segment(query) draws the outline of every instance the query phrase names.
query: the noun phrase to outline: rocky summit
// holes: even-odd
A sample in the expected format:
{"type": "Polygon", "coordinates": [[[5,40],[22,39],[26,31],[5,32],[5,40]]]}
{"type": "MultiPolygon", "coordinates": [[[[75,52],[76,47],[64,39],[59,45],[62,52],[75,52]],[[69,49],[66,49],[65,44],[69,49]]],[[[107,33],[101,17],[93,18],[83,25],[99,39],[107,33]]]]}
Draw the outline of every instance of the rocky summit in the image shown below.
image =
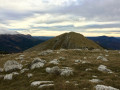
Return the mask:
{"type": "Polygon", "coordinates": [[[55,37],[51,39],[36,46],[26,51],[31,51],[36,50],[34,51],[38,50],[38,51],[50,49],[54,50],[61,49],[102,49],[102,47],[97,44],[93,41],[86,38],[82,35],[78,33],[72,32],[68,33],[65,33],[56,37],[55,37]]]}

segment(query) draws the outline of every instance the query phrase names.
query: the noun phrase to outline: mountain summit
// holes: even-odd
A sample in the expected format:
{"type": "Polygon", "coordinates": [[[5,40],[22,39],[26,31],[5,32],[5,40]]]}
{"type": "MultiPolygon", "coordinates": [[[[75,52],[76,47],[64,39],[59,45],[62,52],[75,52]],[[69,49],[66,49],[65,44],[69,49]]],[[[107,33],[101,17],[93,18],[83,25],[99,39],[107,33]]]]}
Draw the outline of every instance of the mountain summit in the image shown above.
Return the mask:
{"type": "Polygon", "coordinates": [[[91,40],[90,40],[86,38],[82,35],[78,33],[72,32],[68,33],[65,33],[56,37],[53,38],[49,40],[38,45],[34,47],[29,49],[28,51],[31,51],[36,50],[36,51],[40,50],[38,51],[50,49],[54,50],[63,48],[64,49],[86,49],[84,48],[93,49],[102,49],[102,47],[101,47],[97,44],[91,40]]]}

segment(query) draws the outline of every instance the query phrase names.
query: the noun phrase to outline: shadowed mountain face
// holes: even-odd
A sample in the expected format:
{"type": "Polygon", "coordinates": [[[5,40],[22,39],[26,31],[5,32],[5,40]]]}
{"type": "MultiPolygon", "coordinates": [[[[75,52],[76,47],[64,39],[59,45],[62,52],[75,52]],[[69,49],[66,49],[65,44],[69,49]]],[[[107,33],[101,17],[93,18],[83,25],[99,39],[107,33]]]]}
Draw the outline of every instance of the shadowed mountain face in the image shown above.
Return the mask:
{"type": "Polygon", "coordinates": [[[40,50],[53,49],[54,50],[62,48],[65,49],[86,49],[84,48],[93,49],[98,49],[96,48],[101,49],[103,48],[101,47],[91,40],[90,40],[86,38],[82,35],[77,33],[71,32],[70,33],[66,33],[53,38],[49,40],[34,47],[28,50],[28,51],[35,50],[40,50]]]}
{"type": "Polygon", "coordinates": [[[20,52],[32,47],[35,45],[39,44],[39,43],[43,42],[43,40],[39,40],[35,39],[29,35],[26,35],[18,34],[16,35],[0,35],[0,51],[3,52],[13,53],[16,52],[20,52]]]}
{"type": "Polygon", "coordinates": [[[118,50],[120,50],[120,39],[112,37],[102,36],[98,37],[88,37],[88,39],[90,39],[94,41],[100,45],[101,46],[107,49],[118,50]]]}

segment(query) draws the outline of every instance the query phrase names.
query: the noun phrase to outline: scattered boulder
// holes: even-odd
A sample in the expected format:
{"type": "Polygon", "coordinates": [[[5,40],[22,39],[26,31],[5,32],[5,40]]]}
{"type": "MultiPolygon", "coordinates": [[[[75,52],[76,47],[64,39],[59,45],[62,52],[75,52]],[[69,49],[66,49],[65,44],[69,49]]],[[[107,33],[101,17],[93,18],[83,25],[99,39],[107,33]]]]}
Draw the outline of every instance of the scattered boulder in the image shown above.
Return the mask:
{"type": "Polygon", "coordinates": [[[33,74],[32,73],[28,73],[27,76],[29,78],[33,76],[33,74]]]}
{"type": "Polygon", "coordinates": [[[86,71],[92,71],[92,69],[91,68],[87,68],[87,69],[84,70],[86,71]]]}
{"type": "Polygon", "coordinates": [[[59,75],[64,76],[68,76],[73,75],[73,71],[72,68],[68,67],[63,68],[65,69],[61,69],[61,74],[59,75]]]}
{"type": "Polygon", "coordinates": [[[34,60],[32,62],[32,64],[39,62],[44,63],[46,63],[46,61],[41,59],[38,57],[34,58],[34,60]]]}
{"type": "Polygon", "coordinates": [[[54,82],[52,81],[35,81],[31,83],[31,86],[37,86],[43,84],[49,84],[54,82]]]}
{"type": "Polygon", "coordinates": [[[61,69],[57,66],[55,66],[51,68],[47,67],[46,70],[47,73],[56,74],[60,74],[61,73],[61,69]]]}
{"type": "Polygon", "coordinates": [[[86,63],[90,63],[90,62],[83,60],[75,60],[75,63],[73,64],[79,64],[80,63],[85,64],[86,63]]]}
{"type": "Polygon", "coordinates": [[[13,74],[7,74],[4,76],[4,80],[12,80],[13,74]]]}
{"type": "Polygon", "coordinates": [[[55,85],[53,84],[42,84],[44,85],[40,85],[38,88],[48,87],[53,86],[55,85]]]}
{"type": "Polygon", "coordinates": [[[25,68],[21,70],[20,73],[25,73],[23,72],[30,70],[26,68],[25,68]]]}
{"type": "Polygon", "coordinates": [[[56,64],[55,65],[59,64],[60,61],[56,59],[53,60],[48,63],[52,64],[56,64]]]}
{"type": "Polygon", "coordinates": [[[95,86],[96,90],[120,90],[115,88],[114,87],[102,85],[97,85],[95,86]]]}
{"type": "Polygon", "coordinates": [[[65,60],[65,57],[59,57],[59,60],[65,60]]]}
{"type": "Polygon", "coordinates": [[[24,56],[26,55],[20,55],[19,58],[19,60],[24,60],[24,56]]]}
{"type": "Polygon", "coordinates": [[[98,68],[98,70],[104,72],[111,73],[113,72],[109,69],[106,69],[108,68],[104,65],[100,65],[98,68]]]}
{"type": "Polygon", "coordinates": [[[35,63],[31,65],[31,69],[40,68],[44,66],[44,63],[38,62],[36,63],[35,63]]]}
{"type": "Polygon", "coordinates": [[[98,56],[97,59],[98,60],[105,61],[109,61],[103,56],[98,56]]]}
{"type": "Polygon", "coordinates": [[[17,72],[12,72],[11,74],[15,75],[19,75],[19,73],[17,72]]]}
{"type": "Polygon", "coordinates": [[[48,55],[54,52],[52,51],[54,50],[45,50],[47,51],[42,51],[42,52],[37,55],[39,55],[43,56],[48,55]]]}
{"type": "Polygon", "coordinates": [[[4,65],[4,69],[6,72],[9,71],[19,69],[19,70],[22,69],[23,65],[18,63],[17,61],[13,60],[8,60],[4,65]]]}
{"type": "Polygon", "coordinates": [[[93,80],[88,80],[93,83],[98,83],[102,81],[98,79],[91,79],[93,80]]]}
{"type": "Polygon", "coordinates": [[[31,69],[39,68],[43,67],[46,62],[46,61],[39,58],[35,58],[32,62],[31,65],[31,69]]]}
{"type": "Polygon", "coordinates": [[[61,69],[57,66],[55,66],[51,68],[47,67],[46,70],[47,73],[55,74],[59,75],[60,74],[62,76],[68,76],[73,75],[73,71],[72,68],[68,67],[63,67],[65,68],[61,69]]]}
{"type": "Polygon", "coordinates": [[[69,81],[64,82],[68,84],[71,82],[69,81]]]}

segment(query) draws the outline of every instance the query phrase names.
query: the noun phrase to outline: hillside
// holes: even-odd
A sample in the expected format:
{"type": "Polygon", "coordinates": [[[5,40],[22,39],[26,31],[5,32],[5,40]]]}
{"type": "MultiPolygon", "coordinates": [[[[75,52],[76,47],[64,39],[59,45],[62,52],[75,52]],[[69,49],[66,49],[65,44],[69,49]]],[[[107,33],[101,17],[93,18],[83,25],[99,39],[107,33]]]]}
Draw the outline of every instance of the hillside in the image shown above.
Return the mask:
{"type": "Polygon", "coordinates": [[[102,36],[98,37],[88,37],[88,39],[90,39],[94,41],[100,45],[101,46],[107,49],[114,50],[120,50],[120,39],[113,37],[102,36]]]}
{"type": "Polygon", "coordinates": [[[68,33],[65,33],[56,37],[55,37],[51,39],[36,46],[32,48],[31,48],[28,50],[26,51],[40,50],[38,51],[42,50],[53,49],[54,50],[63,48],[64,49],[87,49],[85,48],[90,49],[102,49],[102,47],[101,47],[97,44],[91,40],[90,40],[86,38],[82,35],[78,33],[72,32],[68,33]]]}
{"type": "Polygon", "coordinates": [[[44,41],[42,40],[40,40],[36,39],[29,35],[17,34],[13,35],[7,34],[3,34],[1,35],[0,36],[0,51],[3,52],[13,53],[16,52],[20,52],[32,47],[44,41]]]}
{"type": "Polygon", "coordinates": [[[0,90],[119,90],[120,88],[120,59],[120,51],[114,50],[116,51],[108,50],[92,50],[68,49],[62,49],[60,50],[54,50],[38,51],[34,51],[21,53],[4,55],[0,55],[0,90]]]}

